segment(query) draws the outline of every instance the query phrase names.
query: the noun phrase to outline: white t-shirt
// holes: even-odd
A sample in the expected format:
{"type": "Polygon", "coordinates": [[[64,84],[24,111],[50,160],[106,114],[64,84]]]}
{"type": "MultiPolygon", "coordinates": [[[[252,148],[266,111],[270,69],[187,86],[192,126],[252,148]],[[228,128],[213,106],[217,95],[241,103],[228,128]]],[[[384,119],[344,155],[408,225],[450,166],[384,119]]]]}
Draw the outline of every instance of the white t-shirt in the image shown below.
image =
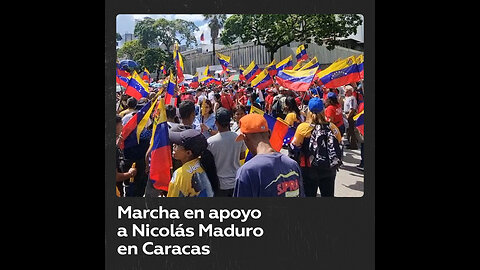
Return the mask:
{"type": "Polygon", "coordinates": [[[257,89],[257,94],[260,101],[260,102],[264,102],[265,101],[264,98],[263,94],[261,90],[257,89]]]}
{"type": "Polygon", "coordinates": [[[344,104],[344,108],[343,112],[347,114],[349,113],[351,109],[357,109],[357,103],[356,98],[352,95],[348,97],[345,97],[344,104]]]}
{"type": "Polygon", "coordinates": [[[197,104],[200,105],[202,104],[204,98],[205,100],[206,96],[202,93],[199,97],[198,95],[198,100],[197,104]]]}
{"type": "Polygon", "coordinates": [[[212,103],[213,104],[215,100],[214,96],[215,92],[214,91],[210,91],[208,94],[208,98],[212,103]]]}
{"type": "Polygon", "coordinates": [[[208,148],[213,154],[214,158],[220,185],[220,189],[225,190],[235,188],[235,179],[237,171],[240,167],[240,154],[246,151],[246,146],[244,141],[236,142],[235,140],[239,134],[231,131],[226,131],[224,132],[220,132],[212,136],[207,139],[208,144],[208,148]]]}

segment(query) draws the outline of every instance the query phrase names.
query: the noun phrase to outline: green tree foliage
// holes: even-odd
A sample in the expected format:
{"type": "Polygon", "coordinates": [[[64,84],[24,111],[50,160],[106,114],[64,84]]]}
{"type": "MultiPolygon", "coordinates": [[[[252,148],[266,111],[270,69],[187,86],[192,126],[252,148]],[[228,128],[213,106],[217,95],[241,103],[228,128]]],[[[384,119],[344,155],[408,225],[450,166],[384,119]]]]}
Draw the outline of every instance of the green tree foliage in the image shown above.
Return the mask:
{"type": "Polygon", "coordinates": [[[138,55],[143,52],[144,49],[140,44],[139,40],[132,40],[124,43],[122,47],[117,51],[117,57],[120,59],[125,58],[123,59],[128,59],[135,60],[137,56],[138,55]]]}
{"type": "Polygon", "coordinates": [[[163,18],[159,18],[153,23],[153,27],[156,33],[156,40],[162,44],[165,45],[167,52],[172,52],[173,44],[176,42],[180,43],[185,42],[188,48],[193,44],[197,45],[197,42],[193,32],[199,30],[197,26],[193,22],[189,22],[184,20],[178,19],[171,21],[167,20],[163,18]]]}
{"type": "Polygon", "coordinates": [[[136,61],[140,66],[145,67],[151,72],[153,72],[157,70],[161,67],[161,64],[167,60],[167,54],[162,49],[158,48],[150,48],[143,50],[142,53],[135,55],[139,57],[136,61]]]}
{"type": "Polygon", "coordinates": [[[339,44],[338,38],[347,37],[352,34],[356,34],[357,27],[362,23],[361,16],[354,14],[343,14],[339,15],[331,14],[243,14],[245,15],[235,14],[228,18],[225,22],[223,31],[221,34],[221,39],[224,44],[228,45],[233,43],[239,39],[243,42],[253,41],[257,45],[263,45],[270,54],[270,60],[273,60],[273,56],[276,51],[283,46],[288,44],[293,41],[309,43],[314,42],[320,45],[326,44],[327,49],[332,50],[339,44]]]}
{"type": "Polygon", "coordinates": [[[155,20],[147,17],[140,21],[136,23],[134,30],[134,36],[138,38],[140,44],[143,48],[147,48],[150,46],[154,45],[158,45],[158,39],[157,41],[158,34],[159,36],[158,29],[153,25],[155,24],[155,20]]]}

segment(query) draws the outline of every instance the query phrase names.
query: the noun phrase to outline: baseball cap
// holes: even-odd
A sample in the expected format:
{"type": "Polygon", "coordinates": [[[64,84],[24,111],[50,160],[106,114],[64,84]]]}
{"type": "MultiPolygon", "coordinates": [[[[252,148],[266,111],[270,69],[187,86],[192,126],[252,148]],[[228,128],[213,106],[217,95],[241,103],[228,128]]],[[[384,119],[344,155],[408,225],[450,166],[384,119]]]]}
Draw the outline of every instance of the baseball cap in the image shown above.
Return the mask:
{"type": "Polygon", "coordinates": [[[317,97],[313,97],[315,98],[311,98],[308,104],[308,106],[309,110],[313,113],[318,113],[324,110],[324,105],[322,99],[321,99],[317,97]]]}
{"type": "Polygon", "coordinates": [[[215,117],[216,121],[218,121],[222,126],[229,125],[231,119],[231,115],[230,111],[223,107],[220,108],[216,110],[215,117]]]}
{"type": "Polygon", "coordinates": [[[335,93],[334,92],[330,92],[327,94],[327,98],[336,98],[337,97],[335,93]]]}
{"type": "Polygon", "coordinates": [[[207,150],[208,145],[207,141],[205,137],[199,130],[193,129],[187,129],[180,132],[169,132],[169,138],[170,142],[174,143],[174,144],[183,146],[187,150],[191,150],[194,155],[200,155],[206,148],[207,150]]]}
{"type": "Polygon", "coordinates": [[[268,132],[268,124],[266,120],[262,115],[255,113],[251,113],[244,116],[239,120],[240,132],[236,139],[237,142],[240,141],[244,140],[245,134],[253,133],[257,133],[268,132]]]}

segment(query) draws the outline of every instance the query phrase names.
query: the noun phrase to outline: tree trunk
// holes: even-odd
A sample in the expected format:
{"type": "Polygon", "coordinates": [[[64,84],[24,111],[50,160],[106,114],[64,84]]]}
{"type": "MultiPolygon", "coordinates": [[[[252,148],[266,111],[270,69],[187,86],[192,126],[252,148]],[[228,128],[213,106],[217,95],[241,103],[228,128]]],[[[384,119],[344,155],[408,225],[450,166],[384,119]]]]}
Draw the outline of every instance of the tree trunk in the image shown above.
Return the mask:
{"type": "Polygon", "coordinates": [[[212,50],[213,54],[212,55],[212,65],[215,65],[215,38],[212,37],[212,43],[213,41],[212,47],[213,45],[212,50]]]}
{"type": "Polygon", "coordinates": [[[274,55],[275,51],[270,51],[270,61],[271,63],[274,59],[274,55]]]}

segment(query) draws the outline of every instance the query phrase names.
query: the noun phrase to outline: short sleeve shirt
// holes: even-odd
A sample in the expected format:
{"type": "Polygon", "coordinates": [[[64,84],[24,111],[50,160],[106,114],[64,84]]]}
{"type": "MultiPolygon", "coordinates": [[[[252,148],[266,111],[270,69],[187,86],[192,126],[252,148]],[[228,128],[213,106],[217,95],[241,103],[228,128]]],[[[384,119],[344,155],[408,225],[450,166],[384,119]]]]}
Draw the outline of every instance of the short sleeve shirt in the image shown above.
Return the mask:
{"type": "Polygon", "coordinates": [[[257,155],[248,161],[237,171],[236,180],[233,197],[304,197],[303,179],[299,165],[292,159],[286,155],[277,152],[275,153],[257,155]]]}
{"type": "Polygon", "coordinates": [[[330,121],[330,122],[334,123],[337,127],[343,125],[343,118],[342,109],[340,104],[335,105],[329,105],[325,110],[325,115],[330,121]]]}
{"type": "MultiPolygon", "coordinates": [[[[314,127],[310,123],[304,122],[299,125],[296,130],[293,141],[295,145],[299,145],[302,144],[305,138],[309,138],[314,127]]],[[[332,123],[330,123],[330,128],[337,139],[339,143],[340,142],[341,142],[342,137],[338,128],[332,123]]]]}
{"type": "Polygon", "coordinates": [[[295,122],[300,122],[297,118],[297,116],[295,112],[291,112],[287,114],[284,120],[285,120],[285,121],[289,126],[293,126],[295,122]]]}

